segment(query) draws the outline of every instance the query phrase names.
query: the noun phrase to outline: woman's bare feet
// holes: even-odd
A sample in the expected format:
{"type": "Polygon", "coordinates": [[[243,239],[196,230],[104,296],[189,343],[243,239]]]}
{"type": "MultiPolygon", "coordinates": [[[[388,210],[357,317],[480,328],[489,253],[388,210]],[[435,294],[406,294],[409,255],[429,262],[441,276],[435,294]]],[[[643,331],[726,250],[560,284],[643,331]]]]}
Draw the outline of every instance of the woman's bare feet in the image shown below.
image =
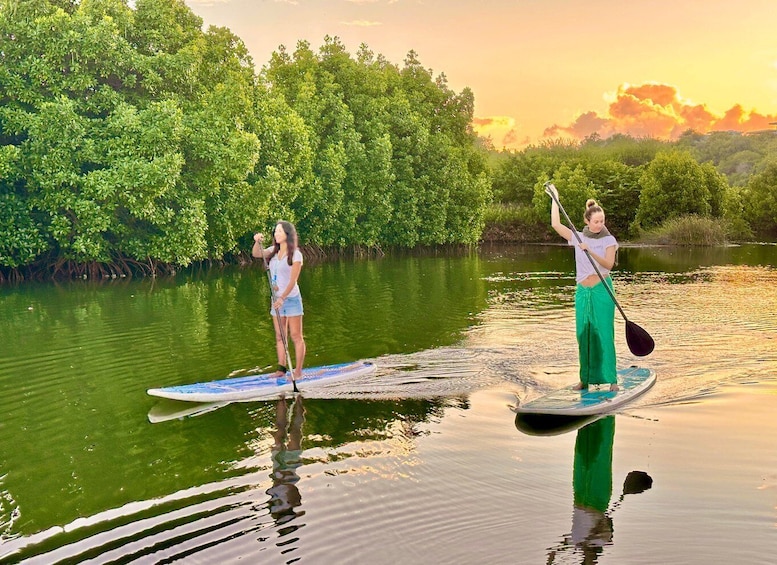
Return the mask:
{"type": "Polygon", "coordinates": [[[584,390],[588,388],[582,384],[584,383],[580,382],[573,387],[573,390],[584,390]]]}
{"type": "Polygon", "coordinates": [[[618,391],[619,389],[619,387],[617,383],[614,383],[610,385],[610,391],[618,391]]]}

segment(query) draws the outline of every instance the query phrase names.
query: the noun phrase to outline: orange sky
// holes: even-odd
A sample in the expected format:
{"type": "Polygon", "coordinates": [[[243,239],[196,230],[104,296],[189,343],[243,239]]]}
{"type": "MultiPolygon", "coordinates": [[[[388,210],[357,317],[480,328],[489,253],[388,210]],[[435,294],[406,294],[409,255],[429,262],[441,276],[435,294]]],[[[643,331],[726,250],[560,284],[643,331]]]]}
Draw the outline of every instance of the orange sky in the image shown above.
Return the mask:
{"type": "Polygon", "coordinates": [[[243,39],[260,69],[280,44],[292,49],[301,38],[317,50],[326,35],[337,36],[354,55],[361,43],[400,66],[408,51],[415,50],[422,64],[436,75],[444,72],[452,89],[471,88],[475,95],[476,128],[481,135],[489,136],[496,147],[518,148],[550,138],[581,138],[595,132],[604,137],[616,132],[670,139],[688,128],[703,131],[736,129],[746,131],[771,128],[777,117],[777,0],[279,0],[186,0],[187,5],[209,25],[226,26],[243,39]]]}

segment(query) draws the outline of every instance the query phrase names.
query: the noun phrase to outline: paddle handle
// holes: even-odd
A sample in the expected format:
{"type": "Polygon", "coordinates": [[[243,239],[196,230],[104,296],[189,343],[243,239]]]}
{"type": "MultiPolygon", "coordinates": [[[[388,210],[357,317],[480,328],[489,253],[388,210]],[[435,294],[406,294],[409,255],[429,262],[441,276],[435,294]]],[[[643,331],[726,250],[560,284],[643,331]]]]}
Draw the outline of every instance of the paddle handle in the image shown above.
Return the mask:
{"type": "MultiPolygon", "coordinates": [[[[583,244],[582,240],[572,221],[561,204],[555,193],[549,188],[550,182],[546,182],[544,185],[546,194],[548,194],[558,207],[565,218],[578,242],[578,243],[583,244]]],[[[584,251],[606,289],[623,318],[628,322],[628,319],[618,302],[612,290],[601,273],[597,264],[587,249],[584,251]]]]}

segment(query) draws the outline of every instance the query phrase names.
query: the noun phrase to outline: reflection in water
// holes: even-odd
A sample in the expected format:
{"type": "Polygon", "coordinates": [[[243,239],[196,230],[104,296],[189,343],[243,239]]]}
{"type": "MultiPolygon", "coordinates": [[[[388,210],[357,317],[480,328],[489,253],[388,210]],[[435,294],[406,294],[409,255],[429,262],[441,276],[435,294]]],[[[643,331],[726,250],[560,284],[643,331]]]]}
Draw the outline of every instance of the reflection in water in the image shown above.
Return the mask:
{"type": "MultiPolygon", "coordinates": [[[[276,428],[273,434],[274,444],[271,452],[273,466],[271,476],[273,484],[266,492],[270,497],[267,506],[279,530],[280,538],[291,534],[303,525],[286,525],[298,517],[303,516],[305,512],[296,510],[301,504],[301,495],[297,485],[300,478],[296,471],[301,465],[302,447],[301,449],[302,427],[304,422],[305,412],[301,395],[297,395],[293,402],[291,419],[289,423],[287,399],[281,398],[276,405],[276,428]]],[[[298,541],[295,539],[277,544],[282,545],[298,541]]]]}
{"type": "MultiPolygon", "coordinates": [[[[577,368],[569,290],[573,269],[566,252],[529,247],[455,257],[331,262],[305,272],[314,315],[306,326],[319,365],[362,358],[377,361],[379,373],[320,392],[321,401],[305,395],[304,507],[291,499],[300,482],[274,487],[269,479],[276,403],[238,403],[205,413],[203,407],[168,405],[157,410],[145,392],[148,387],[221,378],[239,368],[268,366],[274,353],[270,325],[255,323],[264,275],[251,270],[214,272],[210,276],[106,284],[32,285],[0,292],[0,564],[30,557],[49,563],[82,560],[126,562],[134,554],[139,562],[223,562],[238,554],[251,563],[304,545],[305,557],[368,546],[432,561],[464,561],[453,556],[477,546],[466,533],[483,502],[467,500],[462,483],[487,450],[493,475],[522,493],[535,487],[533,504],[487,515],[493,555],[502,556],[521,540],[512,521],[522,521],[521,535],[539,558],[524,561],[523,547],[514,562],[544,562],[550,550],[535,539],[555,540],[567,520],[568,496],[556,490],[554,457],[522,458],[523,476],[513,473],[517,461],[495,448],[506,436],[485,433],[502,408],[483,410],[468,395],[493,386],[507,395],[538,395],[573,381],[577,368]],[[561,526],[537,523],[549,500],[561,504],[561,526]],[[357,486],[362,499],[375,500],[353,514],[350,495],[357,486]],[[466,421],[466,433],[450,434],[458,420],[466,421]],[[427,544],[448,535],[452,543],[427,544]],[[419,495],[424,497],[426,513],[418,508],[419,495]],[[201,417],[184,418],[191,408],[201,417]]],[[[660,376],[656,387],[628,410],[648,410],[648,418],[714,410],[717,401],[727,401],[731,384],[773,395],[777,368],[777,247],[742,246],[699,257],[686,250],[624,248],[618,276],[619,303],[656,338],[657,350],[647,359],[660,376]]],[[[765,466],[774,454],[760,430],[774,420],[747,409],[736,420],[742,435],[738,457],[710,460],[704,471],[727,479],[718,502],[745,505],[729,525],[763,555],[770,555],[774,521],[773,472],[765,466]],[[767,498],[769,532],[764,536],[762,498],[767,498]],[[758,498],[752,497],[751,477],[760,475],[758,498]],[[745,483],[748,495],[736,498],[745,483]]],[[[679,501],[707,509],[704,489],[690,483],[679,501]]],[[[712,534],[699,525],[669,536],[676,544],[712,534]]],[[[555,562],[579,557],[571,536],[555,550],[555,562]]],[[[681,461],[689,446],[678,443],[653,449],[681,461]]],[[[623,532],[627,517],[618,514],[618,552],[634,547],[623,532]]],[[[633,364],[620,329],[617,334],[621,365],[633,364]]],[[[716,453],[718,437],[694,447],[699,454],[716,453]]],[[[542,450],[570,449],[564,442],[539,441],[542,450]]],[[[693,545],[682,554],[686,561],[704,561],[693,545]]],[[[656,420],[649,434],[670,427],[656,420]]],[[[619,448],[639,449],[634,438],[619,448]]],[[[671,469],[660,479],[670,487],[671,469]]],[[[712,421],[715,430],[731,423],[712,421]]],[[[605,549],[601,562],[616,552],[605,549]]]]}
{"type": "Polygon", "coordinates": [[[579,556],[582,564],[592,564],[597,562],[605,547],[613,543],[613,526],[612,513],[621,503],[625,495],[642,492],[652,487],[652,479],[647,473],[640,471],[633,471],[628,474],[624,482],[623,492],[617,502],[610,506],[612,491],[612,458],[615,429],[615,416],[608,416],[578,429],[575,448],[573,478],[574,504],[571,533],[565,536],[560,545],[550,550],[547,563],[557,563],[565,551],[571,551],[571,556],[579,556]]]}

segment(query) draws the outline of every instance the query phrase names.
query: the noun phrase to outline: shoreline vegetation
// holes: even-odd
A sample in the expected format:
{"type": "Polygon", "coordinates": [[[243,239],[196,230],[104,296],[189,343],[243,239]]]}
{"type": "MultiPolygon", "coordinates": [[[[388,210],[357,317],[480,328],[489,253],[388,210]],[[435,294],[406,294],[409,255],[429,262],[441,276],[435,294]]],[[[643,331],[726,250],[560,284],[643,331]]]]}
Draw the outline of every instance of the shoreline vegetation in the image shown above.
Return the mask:
{"type": "Polygon", "coordinates": [[[777,130],[700,132],[689,130],[674,142],[616,134],[604,139],[594,133],[581,141],[555,140],[518,150],[499,150],[473,130],[475,95],[468,87],[454,93],[445,76],[423,66],[413,49],[399,65],[363,45],[352,56],[337,37],[326,36],[317,52],[303,40],[292,50],[281,45],[263,65],[255,65],[242,40],[226,28],[208,27],[180,0],[107,0],[103,2],[0,0],[0,284],[33,280],[96,279],[163,275],[230,264],[247,265],[253,231],[269,231],[279,218],[294,222],[311,260],[337,256],[374,257],[410,250],[474,247],[484,242],[544,243],[552,241],[548,223],[550,204],[542,185],[551,180],[574,219],[592,197],[606,210],[608,228],[622,241],[683,245],[715,245],[777,236],[777,130]]]}
{"type": "MultiPolygon", "coordinates": [[[[173,277],[180,273],[193,273],[230,267],[251,268],[261,268],[261,263],[251,256],[250,251],[244,251],[216,260],[203,260],[184,266],[151,261],[145,262],[122,258],[110,263],[86,263],[64,262],[28,266],[24,269],[0,270],[0,285],[17,284],[28,282],[60,282],[79,279],[97,281],[151,277],[173,277]]],[[[386,256],[407,255],[418,256],[469,252],[479,247],[491,245],[562,245],[548,232],[542,237],[527,237],[527,230],[517,226],[487,225],[478,244],[453,244],[407,248],[398,247],[390,248],[356,246],[326,249],[315,245],[302,245],[301,249],[308,264],[316,264],[341,258],[362,259],[379,259],[386,256]]],[[[706,218],[688,217],[672,220],[636,240],[624,240],[620,242],[622,247],[718,247],[739,243],[727,238],[723,227],[706,218]]]]}

